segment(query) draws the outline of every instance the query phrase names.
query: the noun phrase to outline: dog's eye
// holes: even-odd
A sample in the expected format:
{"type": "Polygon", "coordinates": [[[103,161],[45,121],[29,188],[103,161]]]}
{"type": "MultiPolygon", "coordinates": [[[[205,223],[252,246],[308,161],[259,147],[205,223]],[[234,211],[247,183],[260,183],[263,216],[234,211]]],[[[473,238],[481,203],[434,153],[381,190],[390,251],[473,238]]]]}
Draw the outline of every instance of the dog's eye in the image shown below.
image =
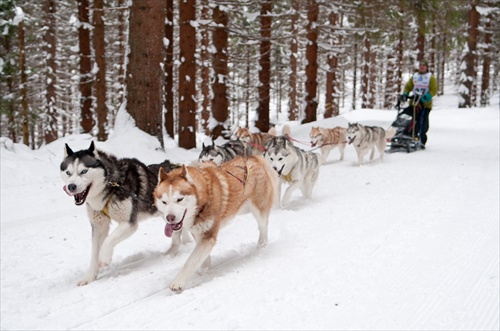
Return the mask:
{"type": "Polygon", "coordinates": [[[181,197],[177,199],[177,202],[179,202],[183,201],[184,197],[181,197]]]}
{"type": "Polygon", "coordinates": [[[167,202],[162,200],[162,202],[161,200],[162,204],[167,205],[167,202]]]}
{"type": "Polygon", "coordinates": [[[277,160],[280,161],[284,158],[281,157],[277,160]]]}
{"type": "Polygon", "coordinates": [[[85,169],[81,171],[81,174],[85,174],[89,171],[86,169],[85,169]]]}
{"type": "Polygon", "coordinates": [[[71,176],[71,172],[70,171],[66,171],[66,175],[71,176]]]}

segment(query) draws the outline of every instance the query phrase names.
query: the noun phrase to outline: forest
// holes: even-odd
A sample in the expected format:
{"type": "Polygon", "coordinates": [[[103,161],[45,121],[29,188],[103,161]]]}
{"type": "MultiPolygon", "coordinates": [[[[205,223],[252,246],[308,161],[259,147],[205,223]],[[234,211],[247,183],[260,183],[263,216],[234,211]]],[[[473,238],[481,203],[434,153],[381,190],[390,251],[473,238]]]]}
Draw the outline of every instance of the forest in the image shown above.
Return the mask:
{"type": "Polygon", "coordinates": [[[342,111],[359,108],[372,109],[393,109],[407,77],[413,72],[419,60],[426,59],[438,82],[439,94],[458,93],[460,97],[456,109],[488,105],[492,94],[499,89],[500,51],[500,0],[155,0],[0,0],[0,136],[36,149],[66,135],[86,133],[103,142],[112,133],[117,112],[126,110],[135,121],[138,128],[158,138],[162,148],[166,137],[175,138],[180,148],[196,148],[196,133],[202,133],[215,139],[221,136],[227,138],[236,126],[245,126],[265,133],[274,125],[276,114],[284,113],[290,121],[313,122],[320,118],[338,116],[342,111]]]}

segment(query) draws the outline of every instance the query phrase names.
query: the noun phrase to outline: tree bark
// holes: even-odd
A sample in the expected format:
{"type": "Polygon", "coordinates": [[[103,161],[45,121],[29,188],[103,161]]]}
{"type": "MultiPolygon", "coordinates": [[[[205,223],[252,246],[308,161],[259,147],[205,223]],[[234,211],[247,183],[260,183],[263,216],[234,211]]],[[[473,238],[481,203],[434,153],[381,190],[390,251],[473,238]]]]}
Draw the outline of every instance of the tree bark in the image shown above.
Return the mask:
{"type": "Polygon", "coordinates": [[[470,5],[471,7],[468,14],[468,26],[467,51],[464,57],[465,67],[462,77],[464,77],[461,82],[463,86],[460,93],[462,99],[459,103],[459,108],[472,107],[474,106],[474,98],[475,92],[474,87],[477,74],[475,67],[477,55],[476,53],[479,18],[480,16],[476,8],[477,0],[470,0],[470,5]]]}
{"type": "MultiPolygon", "coordinates": [[[[329,53],[327,60],[329,66],[329,70],[326,75],[326,87],[325,104],[325,108],[324,117],[327,118],[339,115],[338,90],[338,86],[339,84],[337,75],[338,67],[338,59],[336,53],[330,55],[329,53]]],[[[329,12],[329,25],[333,27],[337,26],[337,14],[333,12],[329,12]]],[[[334,39],[332,43],[334,46],[339,43],[334,39]]],[[[333,36],[333,38],[338,38],[337,36],[333,36]]]]}
{"type": "MultiPolygon", "coordinates": [[[[19,49],[19,67],[21,79],[20,93],[21,93],[22,120],[23,145],[29,146],[29,113],[27,97],[27,82],[26,65],[25,42],[24,21],[20,21],[18,27],[19,49]]],[[[15,139],[12,141],[16,141],[15,139]]]]}
{"type": "Polygon", "coordinates": [[[108,110],[106,104],[106,71],[105,48],[106,48],[105,41],[105,31],[103,17],[103,0],[94,0],[93,23],[94,27],[93,34],[93,43],[95,56],[95,60],[98,70],[95,79],[96,110],[98,129],[97,137],[99,141],[105,141],[107,138],[107,133],[106,131],[108,110]]]}
{"type": "MultiPolygon", "coordinates": [[[[201,51],[200,55],[201,63],[201,88],[202,96],[201,119],[201,124],[205,135],[210,136],[210,131],[209,123],[210,119],[210,106],[211,102],[210,93],[210,65],[211,61],[210,46],[210,33],[208,24],[202,26],[201,37],[201,51]]],[[[211,17],[211,10],[209,4],[209,0],[203,0],[201,18],[204,21],[209,21],[211,17]]]]}
{"type": "Polygon", "coordinates": [[[300,4],[299,0],[292,0],[292,4],[293,12],[291,16],[291,43],[290,66],[290,80],[289,84],[290,88],[289,99],[289,120],[294,121],[298,119],[299,115],[299,108],[297,102],[298,97],[297,92],[297,73],[298,41],[298,31],[297,27],[300,14],[300,4]]]}
{"type": "Polygon", "coordinates": [[[81,115],[80,124],[83,133],[90,133],[92,130],[95,124],[92,113],[92,89],[91,58],[90,35],[89,26],[90,28],[89,13],[89,4],[88,0],[77,0],[79,24],[78,30],[80,58],[79,65],[80,76],[79,80],[80,100],[80,111],[81,115]]]}
{"type": "Polygon", "coordinates": [[[174,104],[174,93],[173,89],[174,83],[174,56],[173,52],[174,36],[174,13],[173,15],[174,7],[173,0],[166,0],[166,13],[165,36],[167,41],[165,63],[164,68],[165,72],[164,103],[165,112],[164,117],[164,122],[166,133],[173,139],[175,135],[175,124],[174,115],[175,111],[174,104]]]}
{"type": "Polygon", "coordinates": [[[492,31],[491,28],[491,17],[488,17],[485,24],[484,33],[484,42],[485,46],[484,51],[482,70],[481,93],[480,102],[481,106],[489,105],[490,101],[490,95],[489,91],[490,79],[491,54],[492,31]]]}
{"type": "Polygon", "coordinates": [[[44,39],[46,59],[46,82],[47,82],[45,94],[46,101],[45,108],[45,115],[44,140],[46,144],[55,141],[58,137],[56,100],[57,102],[56,85],[57,72],[56,55],[57,38],[56,33],[57,28],[56,23],[56,0],[45,0],[44,5],[44,10],[46,17],[45,21],[47,28],[43,38],[44,39]]]}
{"type": "Polygon", "coordinates": [[[224,134],[222,133],[229,128],[226,127],[226,122],[228,118],[228,105],[229,105],[227,93],[228,69],[228,35],[227,31],[228,17],[225,9],[218,5],[213,8],[213,19],[216,26],[213,32],[213,45],[215,49],[214,60],[213,64],[214,76],[213,78],[214,82],[212,86],[213,93],[212,108],[212,115],[216,123],[212,130],[212,140],[224,134]]]}
{"type": "Polygon", "coordinates": [[[196,0],[179,0],[179,38],[180,42],[179,47],[180,64],[179,71],[179,147],[187,149],[196,148],[196,143],[196,63],[195,59],[196,47],[196,32],[192,24],[196,19],[196,0]]]}
{"type": "Polygon", "coordinates": [[[318,65],[317,61],[318,47],[317,41],[318,33],[317,26],[319,6],[316,0],[308,0],[307,16],[308,22],[306,30],[307,31],[306,62],[307,60],[306,69],[306,77],[305,90],[306,94],[305,99],[306,106],[305,111],[305,117],[302,121],[302,123],[307,123],[315,121],[317,117],[316,115],[318,103],[317,96],[317,79],[318,65]]]}
{"type": "Polygon", "coordinates": [[[260,66],[259,73],[259,80],[260,84],[258,89],[259,99],[257,114],[258,118],[256,122],[256,127],[262,132],[268,132],[269,128],[270,95],[271,46],[272,6],[273,6],[272,1],[265,0],[261,2],[260,19],[260,35],[261,39],[260,44],[260,57],[259,62],[260,66]]]}
{"type": "Polygon", "coordinates": [[[127,112],[135,119],[137,128],[157,138],[163,149],[162,124],[162,96],[163,76],[161,64],[164,59],[164,50],[163,43],[166,5],[165,1],[149,0],[133,0],[130,10],[129,41],[130,50],[128,61],[126,82],[127,94],[127,112]]]}
{"type": "Polygon", "coordinates": [[[371,50],[371,43],[367,31],[365,31],[364,38],[363,61],[363,72],[361,90],[362,105],[361,106],[362,109],[370,108],[369,85],[370,68],[371,50]]]}

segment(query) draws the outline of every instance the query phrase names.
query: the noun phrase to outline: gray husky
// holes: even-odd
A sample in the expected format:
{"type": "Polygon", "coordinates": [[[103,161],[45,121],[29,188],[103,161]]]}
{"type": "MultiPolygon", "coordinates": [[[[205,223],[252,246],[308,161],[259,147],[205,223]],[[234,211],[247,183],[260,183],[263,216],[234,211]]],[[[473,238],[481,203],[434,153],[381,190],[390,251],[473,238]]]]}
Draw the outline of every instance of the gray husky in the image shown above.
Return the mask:
{"type": "Polygon", "coordinates": [[[266,150],[264,157],[269,161],[273,168],[277,171],[282,183],[289,183],[282,200],[282,206],[286,207],[290,201],[291,195],[295,189],[300,189],[305,198],[309,199],[312,195],[312,190],[318,179],[320,166],[323,162],[323,158],[318,154],[308,151],[303,150],[293,145],[288,135],[276,136],[269,139],[265,146],[266,150]]]}
{"type": "Polygon", "coordinates": [[[394,136],[396,129],[391,127],[387,132],[382,127],[374,126],[367,126],[357,123],[349,123],[346,136],[348,144],[354,144],[358,157],[358,165],[364,165],[364,156],[371,150],[370,161],[373,159],[376,147],[380,154],[380,160],[383,160],[386,144],[386,140],[391,138],[394,136]]]}
{"type": "Polygon", "coordinates": [[[238,140],[231,140],[221,146],[217,145],[212,141],[212,145],[202,145],[202,150],[199,156],[199,162],[213,161],[218,165],[220,165],[224,162],[231,160],[237,155],[245,157],[252,155],[252,151],[250,146],[248,143],[238,140]]]}
{"type": "Polygon", "coordinates": [[[93,281],[97,278],[99,268],[104,267],[110,264],[114,248],[118,243],[131,236],[136,230],[138,226],[138,221],[154,216],[160,215],[154,203],[153,192],[158,182],[158,175],[161,167],[168,173],[172,167],[168,159],[162,163],[147,166],[135,158],[123,158],[119,159],[102,151],[96,150],[93,141],[88,149],[73,152],[69,146],[65,144],[64,159],[60,166],[61,176],[65,183],[64,190],[67,194],[73,197],[76,205],[86,204],[88,216],[92,227],[92,244],[90,266],[82,279],[78,282],[79,286],[85,285],[93,281]],[[115,220],[118,224],[117,228],[109,234],[111,219],[115,220]]]}

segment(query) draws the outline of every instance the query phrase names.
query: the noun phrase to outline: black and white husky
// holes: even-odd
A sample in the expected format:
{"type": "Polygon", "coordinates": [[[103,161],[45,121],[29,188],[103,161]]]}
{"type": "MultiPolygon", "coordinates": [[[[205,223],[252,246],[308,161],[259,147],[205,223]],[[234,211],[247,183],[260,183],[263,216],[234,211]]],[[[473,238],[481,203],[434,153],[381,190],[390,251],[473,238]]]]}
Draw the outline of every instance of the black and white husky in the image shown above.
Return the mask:
{"type": "Polygon", "coordinates": [[[154,204],[153,192],[158,182],[159,169],[163,168],[167,172],[171,170],[171,163],[167,160],[160,164],[147,166],[135,158],[118,158],[102,151],[96,150],[93,141],[88,149],[73,152],[69,146],[65,144],[64,158],[60,166],[61,175],[65,183],[64,190],[67,194],[73,197],[76,205],[86,204],[88,215],[92,228],[92,244],[90,266],[82,279],[78,282],[79,286],[88,284],[97,278],[99,268],[109,265],[111,261],[114,248],[117,244],[129,237],[136,231],[139,221],[154,216],[160,215],[154,204]],[[109,234],[111,219],[115,220],[118,224],[117,228],[109,234]]]}
{"type": "Polygon", "coordinates": [[[346,134],[348,144],[354,144],[354,146],[358,156],[358,165],[363,165],[365,155],[369,152],[371,152],[369,157],[370,161],[374,159],[375,148],[377,148],[379,152],[381,161],[383,160],[386,144],[386,140],[392,138],[396,132],[395,128],[392,127],[387,131],[381,127],[375,126],[367,126],[357,123],[349,123],[346,134]]]}
{"type": "Polygon", "coordinates": [[[303,150],[293,145],[288,135],[270,137],[265,146],[266,150],[264,156],[270,163],[273,168],[277,171],[282,183],[289,184],[283,196],[281,203],[283,207],[287,206],[294,190],[300,189],[303,195],[306,199],[310,199],[312,195],[312,191],[318,179],[320,166],[323,162],[323,158],[319,154],[303,150]]]}
{"type": "Polygon", "coordinates": [[[199,156],[199,161],[202,162],[212,161],[218,165],[220,165],[224,162],[231,160],[237,155],[245,157],[252,155],[251,146],[246,142],[238,140],[231,140],[226,143],[222,145],[216,145],[212,140],[212,145],[208,145],[202,144],[202,150],[199,156]]]}

